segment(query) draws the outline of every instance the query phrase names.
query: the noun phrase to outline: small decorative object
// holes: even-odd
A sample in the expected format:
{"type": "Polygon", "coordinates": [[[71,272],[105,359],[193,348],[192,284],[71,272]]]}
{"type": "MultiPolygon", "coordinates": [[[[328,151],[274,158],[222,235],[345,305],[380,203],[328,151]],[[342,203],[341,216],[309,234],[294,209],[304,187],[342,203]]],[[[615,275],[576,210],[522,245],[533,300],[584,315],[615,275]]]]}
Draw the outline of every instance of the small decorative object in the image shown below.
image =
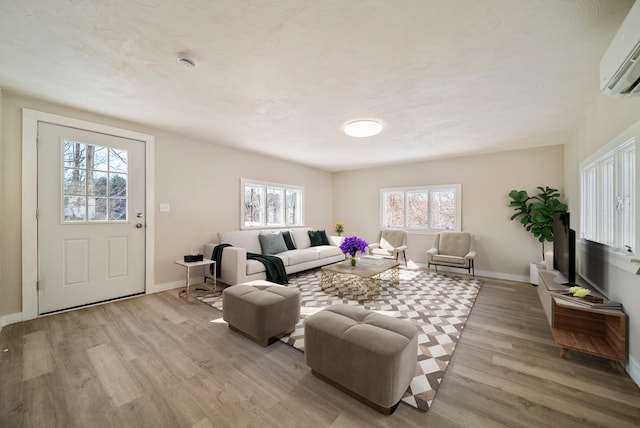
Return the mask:
{"type": "Polygon", "coordinates": [[[191,255],[184,255],[184,262],[188,263],[192,262],[196,262],[203,261],[203,255],[198,253],[197,251],[191,251],[191,255]]]}
{"type": "Polygon", "coordinates": [[[351,265],[356,267],[357,260],[355,256],[358,251],[365,253],[368,245],[367,242],[355,236],[345,238],[339,248],[343,253],[351,256],[351,265]]]}
{"type": "Polygon", "coordinates": [[[544,187],[539,186],[537,195],[530,196],[526,190],[513,190],[509,193],[510,201],[509,206],[515,210],[515,214],[511,215],[511,221],[520,217],[520,222],[526,230],[532,233],[542,245],[542,256],[545,260],[544,241],[553,242],[553,218],[555,214],[566,212],[568,206],[559,200],[560,194],[556,188],[544,187]]]}
{"type": "Polygon", "coordinates": [[[592,292],[588,289],[577,286],[574,286],[569,289],[569,293],[575,297],[582,298],[590,294],[592,292]]]}
{"type": "Polygon", "coordinates": [[[337,236],[341,236],[341,234],[344,230],[344,227],[342,222],[337,222],[335,226],[335,232],[339,235],[337,236]]]}

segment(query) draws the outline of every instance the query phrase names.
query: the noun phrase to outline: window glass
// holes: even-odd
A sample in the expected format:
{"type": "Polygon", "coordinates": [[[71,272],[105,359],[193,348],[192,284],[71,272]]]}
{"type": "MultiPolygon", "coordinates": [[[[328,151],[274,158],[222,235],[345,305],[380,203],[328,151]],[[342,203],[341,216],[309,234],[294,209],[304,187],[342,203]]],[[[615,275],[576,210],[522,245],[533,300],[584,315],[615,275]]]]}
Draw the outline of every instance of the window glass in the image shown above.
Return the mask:
{"type": "Polygon", "coordinates": [[[410,228],[427,228],[429,225],[429,193],[426,191],[412,191],[406,193],[407,199],[407,226],[410,228]]]}
{"type": "Polygon", "coordinates": [[[265,198],[263,192],[265,190],[262,186],[255,184],[246,184],[244,188],[244,207],[243,224],[247,227],[255,227],[263,225],[263,209],[264,205],[263,202],[265,198]]]}
{"type": "Polygon", "coordinates": [[[420,231],[461,230],[461,216],[460,207],[461,185],[448,185],[446,186],[433,186],[415,187],[400,189],[381,189],[381,226],[387,228],[399,228],[420,231]]]}
{"type": "Polygon", "coordinates": [[[298,190],[290,189],[286,189],[286,214],[287,216],[286,221],[286,225],[298,225],[302,223],[301,219],[302,213],[302,192],[298,190]]]}
{"type": "Polygon", "coordinates": [[[385,192],[383,196],[384,201],[383,212],[383,224],[387,227],[403,227],[405,221],[404,214],[405,210],[404,203],[404,192],[398,191],[392,191],[388,192],[385,192]]]}
{"type": "Polygon", "coordinates": [[[127,150],[97,146],[71,141],[63,141],[62,182],[63,196],[63,222],[82,222],[127,221],[127,214],[128,176],[127,172],[128,154],[127,150]]]}
{"type": "Polygon", "coordinates": [[[273,183],[267,183],[254,180],[241,179],[242,209],[241,228],[297,226],[304,225],[303,209],[304,201],[304,189],[299,187],[273,183]]]}
{"type": "Polygon", "coordinates": [[[277,226],[284,225],[284,190],[285,189],[267,186],[267,226],[277,226]]]}
{"type": "Polygon", "coordinates": [[[600,154],[598,158],[581,166],[581,181],[580,185],[581,203],[581,222],[580,227],[581,237],[593,241],[604,244],[616,249],[634,250],[635,246],[636,222],[636,205],[635,201],[636,187],[636,171],[635,138],[631,138],[608,152],[600,154]]]}

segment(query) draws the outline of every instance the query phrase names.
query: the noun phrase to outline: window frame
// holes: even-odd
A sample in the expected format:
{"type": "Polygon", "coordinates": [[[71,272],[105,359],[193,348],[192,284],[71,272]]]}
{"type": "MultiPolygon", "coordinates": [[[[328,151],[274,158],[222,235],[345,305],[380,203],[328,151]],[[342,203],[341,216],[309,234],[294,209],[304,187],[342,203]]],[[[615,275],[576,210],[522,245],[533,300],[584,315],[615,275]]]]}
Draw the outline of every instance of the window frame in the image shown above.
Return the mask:
{"type": "Polygon", "coordinates": [[[390,229],[399,229],[414,233],[437,233],[445,231],[453,231],[460,232],[462,229],[462,184],[445,184],[443,185],[432,185],[403,187],[385,188],[380,188],[379,199],[379,223],[381,228],[390,229]],[[453,190],[454,194],[455,224],[453,228],[449,229],[433,227],[433,203],[432,193],[445,190],[453,190]],[[409,210],[407,206],[409,202],[407,195],[409,193],[418,193],[423,192],[428,193],[428,227],[409,227],[409,210]],[[402,193],[404,202],[404,220],[402,226],[390,226],[385,223],[387,209],[386,208],[386,203],[385,193],[402,193]]]}
{"type": "Polygon", "coordinates": [[[610,250],[627,253],[626,244],[632,249],[631,255],[636,251],[636,221],[637,217],[636,202],[636,136],[631,136],[620,143],[616,140],[580,164],[580,196],[581,200],[580,233],[581,238],[606,245],[610,250]]]}
{"type": "Polygon", "coordinates": [[[130,221],[129,211],[130,185],[129,180],[130,174],[128,162],[129,150],[116,146],[102,146],[86,142],[67,139],[61,139],[60,162],[60,224],[65,225],[119,224],[124,224],[130,221]],[[66,198],[84,198],[84,219],[66,219],[67,207],[66,198]],[[69,144],[80,145],[84,146],[84,166],[70,166],[66,157],[66,151],[65,146],[69,144]],[[98,149],[106,149],[106,166],[101,169],[93,169],[87,163],[86,158],[89,147],[93,147],[94,151],[98,149]],[[88,176],[94,172],[104,173],[106,178],[105,195],[96,195],[90,194],[88,176]],[[67,171],[78,171],[84,172],[84,179],[82,192],[73,193],[67,191],[67,171]],[[96,199],[101,198],[105,200],[106,218],[97,220],[90,217],[91,207],[90,198],[96,199]],[[116,176],[125,176],[124,195],[111,195],[111,179],[116,176]],[[111,167],[112,150],[120,153],[124,152],[127,159],[125,163],[125,171],[111,167]],[[112,202],[119,200],[125,202],[124,218],[119,219],[111,218],[112,202]]]}
{"type": "Polygon", "coordinates": [[[240,230],[264,229],[267,228],[271,229],[305,227],[304,205],[305,189],[301,186],[257,180],[245,178],[241,178],[240,187],[240,230]],[[245,191],[248,186],[261,188],[264,202],[260,208],[261,212],[261,219],[259,223],[247,225],[245,221],[245,191]],[[276,189],[282,192],[282,197],[280,198],[280,212],[277,216],[283,220],[279,223],[268,223],[269,214],[268,193],[269,189],[276,189]],[[298,211],[299,215],[291,214],[287,196],[291,193],[298,195],[299,209],[298,211]],[[289,224],[289,218],[298,219],[297,223],[293,222],[289,224]]]}

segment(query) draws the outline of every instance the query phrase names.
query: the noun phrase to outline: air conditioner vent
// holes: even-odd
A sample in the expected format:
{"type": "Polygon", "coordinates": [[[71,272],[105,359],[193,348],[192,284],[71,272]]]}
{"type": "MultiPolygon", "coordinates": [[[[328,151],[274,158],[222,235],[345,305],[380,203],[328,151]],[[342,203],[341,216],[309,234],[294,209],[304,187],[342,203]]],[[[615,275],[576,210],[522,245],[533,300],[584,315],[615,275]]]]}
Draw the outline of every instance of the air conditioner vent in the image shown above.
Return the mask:
{"type": "Polygon", "coordinates": [[[632,7],[602,58],[600,65],[601,89],[606,95],[613,97],[640,96],[640,1],[637,1],[632,7]]]}

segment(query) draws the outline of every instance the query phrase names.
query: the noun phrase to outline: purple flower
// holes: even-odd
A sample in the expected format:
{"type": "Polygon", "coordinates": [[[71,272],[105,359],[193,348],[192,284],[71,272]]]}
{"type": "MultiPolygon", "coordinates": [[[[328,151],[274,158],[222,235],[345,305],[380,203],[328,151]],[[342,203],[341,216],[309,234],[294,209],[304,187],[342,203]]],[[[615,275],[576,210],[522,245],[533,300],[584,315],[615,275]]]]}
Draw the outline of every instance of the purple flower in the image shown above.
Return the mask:
{"type": "Polygon", "coordinates": [[[344,254],[348,254],[354,257],[357,251],[365,253],[368,245],[365,241],[355,236],[345,238],[341,245],[339,247],[344,254]]]}

